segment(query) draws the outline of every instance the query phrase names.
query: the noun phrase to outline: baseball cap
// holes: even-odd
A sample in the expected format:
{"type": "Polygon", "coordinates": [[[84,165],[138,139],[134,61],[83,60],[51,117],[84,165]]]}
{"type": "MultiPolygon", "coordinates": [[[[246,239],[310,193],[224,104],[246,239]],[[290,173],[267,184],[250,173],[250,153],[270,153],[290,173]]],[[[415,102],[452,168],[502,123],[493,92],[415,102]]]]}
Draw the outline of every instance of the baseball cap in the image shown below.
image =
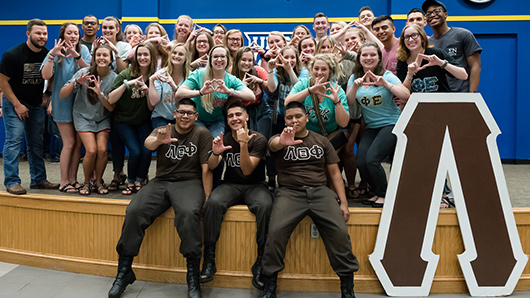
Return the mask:
{"type": "Polygon", "coordinates": [[[422,5],[422,9],[425,13],[429,7],[433,5],[440,6],[442,7],[444,11],[447,11],[447,9],[445,5],[440,1],[432,0],[426,0],[422,5]]]}

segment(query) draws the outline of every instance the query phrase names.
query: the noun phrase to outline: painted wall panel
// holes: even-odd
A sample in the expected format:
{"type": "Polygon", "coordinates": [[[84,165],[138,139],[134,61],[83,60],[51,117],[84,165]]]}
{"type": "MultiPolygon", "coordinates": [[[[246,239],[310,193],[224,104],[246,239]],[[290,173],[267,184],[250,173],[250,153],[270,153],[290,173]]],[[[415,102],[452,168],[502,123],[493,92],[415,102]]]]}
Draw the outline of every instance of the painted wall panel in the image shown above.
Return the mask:
{"type": "MultiPolygon", "coordinates": [[[[362,0],[332,1],[273,0],[266,2],[246,2],[234,0],[219,1],[141,0],[106,1],[98,0],[91,1],[89,10],[87,4],[73,4],[63,0],[38,4],[32,1],[6,1],[0,11],[0,53],[26,40],[25,29],[25,21],[38,16],[49,23],[49,39],[47,47],[52,48],[54,39],[58,37],[59,24],[66,20],[80,20],[87,13],[93,14],[101,19],[111,14],[125,20],[124,25],[134,22],[144,29],[150,22],[159,19],[171,37],[174,31],[174,20],[181,14],[187,14],[202,21],[204,27],[211,28],[220,20],[228,29],[239,28],[246,34],[246,44],[253,39],[264,46],[266,33],[273,30],[290,33],[297,24],[303,23],[311,29],[311,21],[316,12],[322,11],[332,18],[344,18],[348,20],[357,16],[359,8],[367,4],[373,9],[376,15],[389,14],[395,17],[396,33],[398,37],[405,24],[405,15],[412,7],[420,7],[423,1],[414,0],[388,1],[362,0]],[[260,24],[252,21],[257,18],[262,19],[260,24]],[[20,24],[14,24],[16,20],[21,20],[20,24]]],[[[530,161],[530,118],[527,114],[530,110],[530,101],[526,100],[527,70],[530,65],[529,57],[525,54],[530,46],[530,6],[526,5],[528,1],[518,0],[510,1],[496,0],[490,5],[472,5],[466,0],[444,0],[450,15],[449,25],[467,28],[476,35],[484,50],[482,57],[482,75],[479,90],[488,104],[502,132],[498,139],[500,154],[503,159],[530,161]],[[501,21],[492,20],[491,16],[501,18],[501,21]]],[[[426,27],[427,34],[432,34],[431,28],[426,27]]]]}

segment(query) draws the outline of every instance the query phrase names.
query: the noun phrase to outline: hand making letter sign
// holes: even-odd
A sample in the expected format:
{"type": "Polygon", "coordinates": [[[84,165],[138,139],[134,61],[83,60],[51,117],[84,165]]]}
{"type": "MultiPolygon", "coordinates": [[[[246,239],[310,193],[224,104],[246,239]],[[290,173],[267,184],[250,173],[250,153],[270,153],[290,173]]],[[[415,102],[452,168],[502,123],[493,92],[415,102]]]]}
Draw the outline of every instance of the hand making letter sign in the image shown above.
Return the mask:
{"type": "Polygon", "coordinates": [[[496,144],[496,138],[500,131],[480,94],[476,93],[413,93],[393,131],[397,136],[397,145],[389,181],[389,186],[374,250],[369,259],[387,294],[391,296],[428,296],[439,258],[432,250],[444,180],[448,174],[453,189],[457,214],[465,249],[458,259],[471,295],[476,296],[508,295],[512,293],[528,260],[522,249],[496,144]]]}

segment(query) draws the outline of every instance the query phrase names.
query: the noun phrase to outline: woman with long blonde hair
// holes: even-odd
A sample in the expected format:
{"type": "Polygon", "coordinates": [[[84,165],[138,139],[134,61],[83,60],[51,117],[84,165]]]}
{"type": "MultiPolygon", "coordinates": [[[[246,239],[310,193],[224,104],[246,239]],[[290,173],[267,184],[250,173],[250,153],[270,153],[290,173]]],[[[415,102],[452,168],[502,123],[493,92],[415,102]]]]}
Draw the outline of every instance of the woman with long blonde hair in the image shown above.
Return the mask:
{"type": "Polygon", "coordinates": [[[185,98],[192,98],[197,105],[197,112],[200,114],[195,124],[204,126],[208,128],[214,137],[219,136],[224,130],[224,120],[222,111],[224,104],[229,97],[246,101],[250,101],[255,99],[254,93],[237,78],[226,71],[230,63],[231,56],[229,50],[223,45],[216,45],[210,51],[207,66],[203,69],[198,69],[189,76],[178,90],[176,96],[176,101],[185,98]]]}

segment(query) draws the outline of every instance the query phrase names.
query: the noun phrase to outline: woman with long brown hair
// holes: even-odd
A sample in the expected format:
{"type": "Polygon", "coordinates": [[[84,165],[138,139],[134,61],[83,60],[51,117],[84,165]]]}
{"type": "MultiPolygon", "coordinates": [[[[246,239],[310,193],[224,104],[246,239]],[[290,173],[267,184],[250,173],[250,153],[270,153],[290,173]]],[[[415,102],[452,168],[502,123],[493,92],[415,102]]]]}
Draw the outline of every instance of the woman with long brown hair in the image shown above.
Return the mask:
{"type": "Polygon", "coordinates": [[[60,95],[62,99],[75,92],[75,99],[73,107],[73,121],[75,128],[81,139],[86,151],[83,161],[83,167],[85,179],[83,186],[79,189],[79,194],[84,195],[89,195],[93,186],[97,193],[101,195],[107,194],[108,190],[104,183],[102,178],[107,162],[107,150],[110,127],[110,106],[108,102],[108,96],[112,84],[118,75],[109,69],[112,62],[112,49],[105,45],[100,45],[94,49],[92,62],[90,67],[80,69],[61,90],[60,95]],[[91,185],[91,178],[95,171],[95,185],[91,185]]]}
{"type": "Polygon", "coordinates": [[[61,175],[60,190],[69,193],[76,193],[81,186],[77,181],[77,174],[81,152],[81,141],[75,130],[72,113],[74,98],[73,94],[64,98],[60,98],[59,93],[64,84],[73,76],[75,72],[81,68],[87,67],[91,60],[91,57],[87,47],[80,43],[80,33],[77,25],[70,22],[65,22],[61,27],[59,31],[59,41],[56,41],[53,49],[49,52],[42,65],[41,72],[44,79],[49,80],[53,79],[52,88],[51,103],[48,110],[52,115],[59,129],[63,143],[60,159],[60,169],[61,175]]]}
{"type": "Polygon", "coordinates": [[[151,151],[144,147],[143,142],[151,132],[151,112],[153,108],[147,99],[147,95],[149,88],[149,79],[156,71],[155,47],[149,42],[144,42],[137,46],[131,66],[120,73],[114,82],[108,100],[111,106],[111,111],[114,111],[113,126],[119,133],[121,139],[129,151],[128,170],[128,185],[126,189],[122,191],[122,194],[129,195],[140,190],[145,183],[151,159],[151,151]]]}

